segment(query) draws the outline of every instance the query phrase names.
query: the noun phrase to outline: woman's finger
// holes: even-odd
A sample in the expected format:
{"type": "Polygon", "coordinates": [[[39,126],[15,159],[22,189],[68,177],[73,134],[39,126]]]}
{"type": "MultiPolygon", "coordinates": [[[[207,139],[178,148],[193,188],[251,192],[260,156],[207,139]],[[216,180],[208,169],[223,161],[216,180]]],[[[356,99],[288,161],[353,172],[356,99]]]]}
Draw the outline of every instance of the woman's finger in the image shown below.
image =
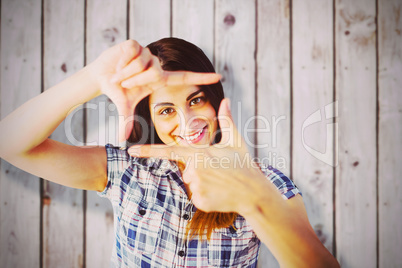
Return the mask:
{"type": "Polygon", "coordinates": [[[158,58],[154,57],[152,57],[150,62],[148,68],[142,72],[127,79],[122,82],[121,85],[126,88],[133,88],[141,86],[146,86],[150,84],[156,83],[162,81],[164,85],[165,84],[163,75],[163,71],[161,68],[158,58]]]}
{"type": "Polygon", "coordinates": [[[128,152],[131,156],[138,157],[152,157],[159,158],[176,161],[179,161],[186,164],[191,159],[194,154],[191,148],[187,148],[176,146],[171,146],[159,144],[151,144],[147,145],[135,145],[129,148],[128,152]]]}
{"type": "Polygon", "coordinates": [[[230,107],[230,99],[226,98],[221,101],[221,103],[218,111],[218,115],[217,117],[222,135],[221,141],[217,144],[213,145],[218,148],[224,148],[228,146],[230,147],[234,147],[235,145],[236,140],[237,136],[237,131],[231,114],[230,107]]]}
{"type": "Polygon", "coordinates": [[[162,71],[160,67],[158,69],[159,62],[156,57],[153,62],[151,67],[147,70],[126,80],[122,82],[122,86],[128,88],[133,88],[138,86],[142,86],[150,84],[156,84],[165,86],[186,85],[204,85],[216,83],[221,79],[221,75],[214,73],[198,73],[186,71],[162,71]]]}
{"type": "Polygon", "coordinates": [[[125,141],[130,135],[133,128],[134,120],[134,116],[133,116],[136,105],[144,98],[153,92],[152,88],[144,87],[140,87],[133,90],[129,90],[121,87],[115,84],[110,84],[108,90],[109,91],[108,96],[116,106],[119,116],[119,133],[118,131],[119,142],[125,141]]]}
{"type": "Polygon", "coordinates": [[[198,73],[186,71],[169,71],[159,72],[151,68],[150,69],[127,80],[123,81],[122,86],[129,88],[133,88],[139,86],[143,86],[149,84],[156,84],[165,86],[188,85],[205,85],[217,83],[220,79],[221,75],[214,73],[198,73]]]}
{"type": "Polygon", "coordinates": [[[143,48],[142,47],[137,41],[133,40],[127,40],[119,45],[120,50],[122,50],[118,53],[120,54],[120,58],[116,66],[116,72],[118,72],[123,69],[126,65],[139,55],[140,55],[143,48]]]}
{"type": "Polygon", "coordinates": [[[112,101],[116,106],[118,112],[119,118],[118,138],[119,142],[125,141],[127,136],[127,132],[131,131],[133,122],[130,122],[131,106],[127,97],[126,90],[115,84],[108,84],[108,93],[107,95],[112,101]]]}
{"type": "Polygon", "coordinates": [[[152,63],[153,57],[148,48],[143,48],[138,56],[130,62],[122,69],[118,72],[111,78],[111,82],[114,83],[121,82],[128,79],[129,78],[142,72],[150,67],[152,63]]]}
{"type": "Polygon", "coordinates": [[[179,85],[207,85],[217,83],[221,79],[221,75],[216,73],[200,73],[185,71],[165,71],[164,74],[166,81],[166,85],[172,86],[179,85]]]}

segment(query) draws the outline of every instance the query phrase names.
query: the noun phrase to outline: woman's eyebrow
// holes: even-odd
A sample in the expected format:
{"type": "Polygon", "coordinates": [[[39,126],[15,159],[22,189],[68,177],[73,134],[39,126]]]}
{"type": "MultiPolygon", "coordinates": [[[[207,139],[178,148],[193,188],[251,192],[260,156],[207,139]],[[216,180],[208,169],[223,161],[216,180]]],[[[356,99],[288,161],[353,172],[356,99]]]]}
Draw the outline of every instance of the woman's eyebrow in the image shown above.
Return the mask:
{"type": "Polygon", "coordinates": [[[190,100],[192,97],[198,94],[203,90],[201,89],[199,90],[198,90],[190,94],[186,99],[186,101],[190,100]]]}
{"type": "Polygon", "coordinates": [[[165,102],[161,102],[163,103],[158,103],[153,107],[155,108],[159,106],[174,106],[174,104],[173,103],[165,102]]]}
{"type": "MultiPolygon", "coordinates": [[[[169,102],[160,102],[162,103],[158,103],[153,107],[155,108],[159,106],[174,106],[174,104],[169,102]]],[[[186,101],[190,100],[191,98],[195,96],[201,92],[202,92],[201,88],[200,90],[198,90],[190,94],[186,99],[186,101]]]]}

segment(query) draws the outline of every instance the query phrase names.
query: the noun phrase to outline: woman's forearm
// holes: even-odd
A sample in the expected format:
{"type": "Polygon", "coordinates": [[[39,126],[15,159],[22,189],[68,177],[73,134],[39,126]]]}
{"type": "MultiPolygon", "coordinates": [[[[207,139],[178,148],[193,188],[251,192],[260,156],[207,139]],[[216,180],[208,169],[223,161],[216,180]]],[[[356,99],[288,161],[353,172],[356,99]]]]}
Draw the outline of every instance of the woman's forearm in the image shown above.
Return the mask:
{"type": "Polygon", "coordinates": [[[6,117],[0,123],[0,156],[6,160],[10,157],[28,152],[40,144],[50,136],[50,135],[72,110],[79,105],[84,103],[100,94],[99,87],[95,80],[91,75],[88,66],[36,97],[28,101],[21,106],[6,117]]]}
{"type": "Polygon", "coordinates": [[[274,185],[266,185],[254,188],[259,189],[257,194],[253,192],[252,202],[247,210],[243,215],[252,226],[257,235],[260,239],[270,250],[277,259],[281,267],[339,267],[338,262],[322,244],[309,223],[303,202],[302,197],[298,195],[288,200],[284,200],[280,195],[278,191],[273,191],[274,185]]]}
{"type": "Polygon", "coordinates": [[[196,73],[184,71],[169,72],[162,70],[158,59],[147,49],[142,49],[139,43],[133,40],[127,40],[106,50],[93,62],[72,76],[24,104],[5,118],[0,123],[0,157],[7,159],[11,157],[24,155],[44,142],[56,128],[75,107],[103,93],[109,97],[116,105],[120,120],[119,134],[122,142],[126,137],[124,133],[130,133],[133,126],[131,120],[128,124],[123,120],[133,115],[135,105],[154,90],[170,85],[203,85],[216,83],[221,77],[213,73],[196,73]]]}

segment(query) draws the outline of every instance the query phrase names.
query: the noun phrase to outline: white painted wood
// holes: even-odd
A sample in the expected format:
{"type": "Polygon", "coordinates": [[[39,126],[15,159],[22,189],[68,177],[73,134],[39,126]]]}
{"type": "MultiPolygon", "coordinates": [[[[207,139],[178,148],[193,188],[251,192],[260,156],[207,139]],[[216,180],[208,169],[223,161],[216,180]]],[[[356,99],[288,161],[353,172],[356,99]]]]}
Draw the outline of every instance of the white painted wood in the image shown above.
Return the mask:
{"type": "Polygon", "coordinates": [[[402,207],[402,198],[400,192],[402,185],[401,181],[402,167],[401,163],[402,155],[402,50],[402,19],[400,15],[402,8],[402,2],[398,0],[388,1],[378,1],[378,37],[379,75],[378,79],[379,93],[378,91],[379,103],[378,142],[378,154],[379,168],[378,172],[379,214],[379,235],[379,268],[398,267],[402,267],[402,227],[401,223],[402,207]]]}
{"type": "MultiPolygon", "coordinates": [[[[82,267],[84,254],[84,226],[83,203],[83,191],[63,186],[50,182],[45,182],[43,192],[43,267],[82,267]]],[[[83,67],[84,59],[84,0],[75,0],[67,2],[51,0],[44,0],[44,68],[44,89],[49,88],[71,75],[83,67]]],[[[51,136],[51,138],[71,145],[67,133],[74,133],[74,138],[83,142],[83,113],[75,113],[70,124],[62,123],[51,136]]]]}
{"type": "MultiPolygon", "coordinates": [[[[281,0],[269,1],[259,0],[257,3],[257,43],[257,114],[260,118],[257,122],[257,143],[262,148],[257,148],[257,154],[261,162],[271,165],[280,170],[286,175],[290,177],[290,148],[291,118],[290,109],[291,105],[290,92],[290,19],[289,0],[281,0]]],[[[259,257],[258,267],[263,268],[279,267],[278,262],[265,245],[262,245],[259,257]]]]}
{"type": "MultiPolygon", "coordinates": [[[[40,94],[41,90],[41,5],[39,0],[16,0],[14,1],[1,1],[1,116],[4,117],[26,101],[40,94]]],[[[26,173],[1,159],[0,191],[0,267],[39,267],[40,260],[40,180],[36,177],[26,173]]]]}
{"type": "Polygon", "coordinates": [[[211,62],[213,62],[214,38],[214,1],[212,0],[197,1],[173,0],[172,3],[172,36],[184,39],[195,44],[202,49],[205,54],[207,55],[211,62]]]}
{"type": "Polygon", "coordinates": [[[130,39],[137,40],[141,45],[145,46],[150,43],[166,37],[170,37],[171,33],[170,29],[171,27],[171,5],[170,1],[162,0],[155,0],[151,1],[147,0],[129,0],[129,4],[130,8],[129,13],[129,35],[130,39]]]}
{"type": "MultiPolygon", "coordinates": [[[[277,153],[274,165],[293,178],[302,191],[311,223],[326,247],[333,252],[333,168],[322,160],[336,163],[336,159],[317,154],[319,160],[311,154],[315,151],[332,153],[334,148],[325,146],[326,140],[333,141],[332,131],[327,138],[326,129],[332,119],[326,119],[325,106],[333,101],[333,54],[336,50],[336,89],[339,108],[339,165],[336,171],[336,210],[337,255],[343,267],[376,266],[375,168],[376,164],[375,145],[375,68],[374,1],[337,1],[334,20],[333,1],[292,1],[293,108],[289,102],[289,27],[288,0],[262,1],[233,1],[209,0],[205,2],[172,0],[172,15],[169,1],[127,0],[111,1],[87,0],[87,62],[94,60],[104,49],[126,39],[128,21],[130,37],[145,45],[160,38],[170,36],[171,26],[174,36],[182,37],[201,46],[210,58],[215,57],[218,72],[223,73],[226,95],[232,99],[232,110],[236,119],[242,118],[242,135],[246,121],[254,112],[255,102],[254,47],[257,40],[257,113],[267,117],[272,131],[274,121],[270,116],[289,116],[277,124],[277,147],[257,150],[259,157],[268,156],[268,150],[277,153]],[[306,125],[303,133],[303,122],[321,108],[322,123],[306,125]],[[292,109],[292,163],[289,158],[290,109],[292,109]],[[210,51],[210,27],[215,27],[214,51],[210,51]],[[254,31],[255,12],[258,12],[257,39],[254,31]],[[215,18],[209,20],[212,5],[216,5],[215,18]],[[278,165],[280,157],[285,157],[286,168],[278,165]],[[336,49],[333,48],[333,28],[336,35],[336,49]],[[125,18],[129,1],[129,21],[125,18]],[[238,101],[242,101],[242,111],[238,111],[238,101]]],[[[113,243],[113,212],[108,200],[100,198],[93,192],[87,193],[86,238],[79,231],[67,240],[60,242],[62,237],[79,229],[81,208],[79,192],[47,183],[45,190],[44,209],[44,249],[51,250],[40,257],[40,188],[38,179],[2,161],[0,170],[0,267],[39,267],[42,256],[44,266],[82,266],[78,254],[82,249],[81,239],[86,239],[86,267],[108,267],[113,243]],[[72,214],[76,220],[73,224],[67,224],[72,214]],[[61,232],[53,236],[58,225],[61,232]],[[65,251],[67,245],[75,246],[65,251]]],[[[401,167],[401,92],[402,80],[400,0],[378,0],[379,109],[378,134],[378,254],[379,267],[401,267],[402,233],[399,216],[402,212],[402,202],[399,196],[401,167]]],[[[1,105],[0,109],[2,118],[27,100],[39,94],[41,89],[41,0],[3,0],[1,4],[1,105]]],[[[78,27],[85,10],[75,7],[84,0],[75,0],[67,5],[53,0],[45,0],[44,28],[44,84],[46,89],[82,67],[82,42],[75,39],[83,34],[84,26],[78,27]],[[56,12],[55,4],[65,7],[56,12]]],[[[88,141],[103,144],[116,141],[115,111],[106,98],[99,98],[88,110],[88,141]]],[[[263,250],[260,255],[259,267],[275,267],[274,259],[263,250]]],[[[273,147],[272,132],[258,134],[258,144],[268,143],[273,147]]],[[[57,129],[53,137],[69,143],[62,134],[66,129],[57,129]]],[[[73,127],[72,132],[79,143],[81,129],[73,127]]],[[[78,123],[80,115],[76,113],[73,122],[78,123]]],[[[329,106],[327,112],[334,111],[329,106]]]]}
{"type": "Polygon", "coordinates": [[[374,0],[345,1],[337,0],[336,5],[336,76],[336,97],[338,101],[339,115],[338,121],[339,127],[339,164],[336,170],[336,233],[337,257],[342,267],[376,267],[376,129],[376,32],[375,19],[376,9],[374,0]]]}
{"type": "MultiPolygon", "coordinates": [[[[86,45],[86,62],[89,63],[96,59],[104,50],[116,44],[126,40],[127,31],[126,26],[127,2],[122,0],[112,2],[105,0],[88,0],[86,18],[87,22],[86,45]]],[[[109,200],[99,197],[96,192],[88,191],[87,194],[86,229],[86,267],[109,267],[112,250],[114,244],[113,211],[109,200]]],[[[87,143],[91,144],[104,145],[107,143],[117,144],[117,125],[118,119],[114,104],[105,96],[101,96],[89,102],[86,107],[87,119],[87,143]]]]}
{"type": "Polygon", "coordinates": [[[264,163],[268,163],[279,169],[287,175],[290,176],[290,134],[291,118],[290,109],[291,105],[290,101],[290,63],[289,0],[264,1],[260,0],[258,3],[258,40],[257,61],[258,71],[257,113],[264,119],[257,121],[259,130],[257,138],[258,144],[261,148],[257,148],[258,156],[262,159],[264,163]]]}
{"type": "MultiPolygon", "coordinates": [[[[87,34],[86,39],[87,43],[86,58],[87,63],[94,61],[104,50],[127,39],[126,20],[127,4],[125,0],[114,1],[112,5],[110,1],[104,0],[100,1],[90,0],[87,3],[87,34]]],[[[117,113],[114,105],[106,96],[101,96],[94,100],[86,107],[87,119],[87,124],[86,143],[90,145],[104,145],[108,143],[118,144],[116,128],[118,120],[117,113]]]]}
{"type": "Polygon", "coordinates": [[[250,0],[246,1],[240,1],[216,0],[215,21],[215,54],[216,68],[217,72],[223,75],[222,81],[226,97],[230,98],[231,102],[231,109],[234,120],[239,131],[243,137],[252,155],[254,153],[255,137],[254,139],[255,118],[255,62],[254,58],[255,48],[255,1],[250,0]]]}
{"type": "Polygon", "coordinates": [[[318,237],[329,251],[333,252],[333,167],[334,161],[333,156],[333,131],[330,127],[334,116],[332,106],[333,96],[333,5],[331,0],[315,0],[311,1],[292,1],[292,83],[293,101],[292,114],[293,118],[292,127],[292,178],[301,190],[310,222],[318,237]]]}

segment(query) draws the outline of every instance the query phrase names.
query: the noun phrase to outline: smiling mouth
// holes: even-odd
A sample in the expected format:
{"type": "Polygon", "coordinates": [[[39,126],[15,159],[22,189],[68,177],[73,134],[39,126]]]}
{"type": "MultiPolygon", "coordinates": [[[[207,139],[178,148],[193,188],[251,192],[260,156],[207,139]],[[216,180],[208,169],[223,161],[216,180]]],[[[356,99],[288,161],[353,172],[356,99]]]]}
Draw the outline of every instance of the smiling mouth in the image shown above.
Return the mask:
{"type": "Polygon", "coordinates": [[[203,134],[204,134],[205,130],[206,130],[207,126],[204,127],[198,131],[190,135],[185,135],[184,137],[180,136],[179,137],[188,142],[192,142],[197,141],[199,137],[203,134]]]}

